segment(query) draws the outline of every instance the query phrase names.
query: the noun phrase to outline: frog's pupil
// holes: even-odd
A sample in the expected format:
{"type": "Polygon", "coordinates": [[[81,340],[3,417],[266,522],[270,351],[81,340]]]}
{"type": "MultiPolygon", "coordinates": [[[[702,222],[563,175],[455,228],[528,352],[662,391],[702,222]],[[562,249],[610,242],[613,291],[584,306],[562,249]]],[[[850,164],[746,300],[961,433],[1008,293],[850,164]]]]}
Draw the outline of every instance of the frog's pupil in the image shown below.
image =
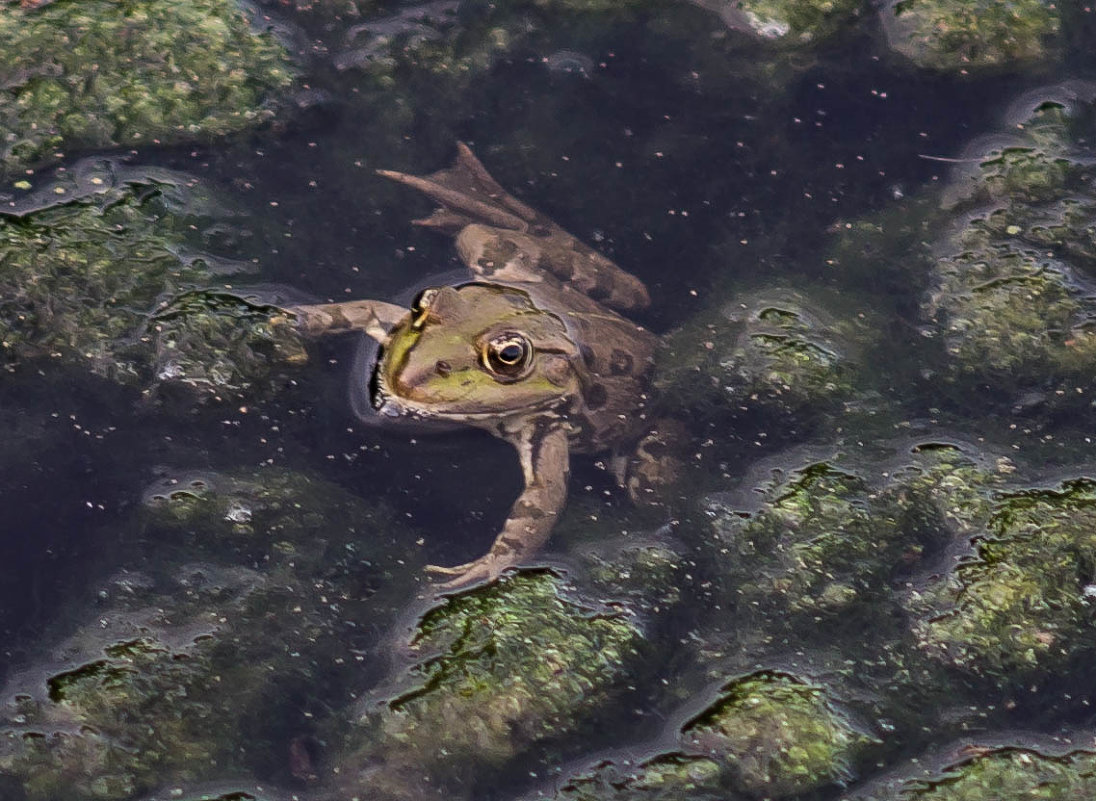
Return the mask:
{"type": "Polygon", "coordinates": [[[522,357],[522,348],[517,344],[512,343],[503,347],[499,354],[502,361],[508,364],[514,364],[522,357]]]}

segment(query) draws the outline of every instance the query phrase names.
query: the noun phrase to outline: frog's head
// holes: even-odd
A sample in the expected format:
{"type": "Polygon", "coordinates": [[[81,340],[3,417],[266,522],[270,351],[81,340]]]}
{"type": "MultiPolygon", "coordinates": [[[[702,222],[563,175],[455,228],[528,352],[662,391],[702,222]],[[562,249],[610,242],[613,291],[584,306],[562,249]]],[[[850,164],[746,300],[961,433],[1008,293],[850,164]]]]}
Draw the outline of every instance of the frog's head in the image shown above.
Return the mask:
{"type": "Polygon", "coordinates": [[[580,392],[584,368],[582,358],[559,317],[538,308],[526,292],[500,285],[472,283],[454,287],[424,289],[412,305],[411,310],[389,333],[374,375],[373,405],[384,414],[395,416],[406,415],[468,421],[489,420],[531,413],[548,408],[580,392]]]}

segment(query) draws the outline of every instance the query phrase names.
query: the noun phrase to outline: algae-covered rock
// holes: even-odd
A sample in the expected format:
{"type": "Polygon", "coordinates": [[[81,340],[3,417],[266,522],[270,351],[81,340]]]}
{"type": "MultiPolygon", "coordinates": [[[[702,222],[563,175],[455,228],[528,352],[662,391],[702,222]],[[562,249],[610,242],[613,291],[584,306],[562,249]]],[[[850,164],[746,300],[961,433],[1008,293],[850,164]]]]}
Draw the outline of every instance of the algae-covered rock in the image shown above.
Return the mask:
{"type": "Polygon", "coordinates": [[[686,725],[682,736],[686,743],[724,765],[733,777],[735,786],[746,794],[767,797],[785,797],[829,785],[843,783],[852,777],[855,754],[870,740],[853,728],[849,721],[832,706],[823,689],[803,682],[790,675],[765,672],[736,680],[726,687],[718,701],[686,725]]]}
{"type": "Polygon", "coordinates": [[[297,13],[307,16],[312,16],[323,19],[356,19],[374,10],[377,4],[376,0],[258,0],[261,5],[283,10],[287,8],[297,13]]]}
{"type": "Polygon", "coordinates": [[[863,335],[861,322],[837,319],[816,308],[798,294],[785,292],[742,297],[713,311],[702,314],[667,336],[658,357],[656,385],[670,413],[685,410],[694,422],[716,422],[731,424],[750,419],[769,436],[782,431],[789,435],[819,425],[852,394],[857,368],[853,333],[863,335]]]}
{"type": "Polygon", "coordinates": [[[34,9],[11,3],[0,4],[0,100],[0,174],[50,158],[58,151],[204,139],[250,128],[272,116],[271,102],[292,83],[292,69],[285,49],[271,34],[253,31],[247,18],[231,0],[65,0],[34,9]]]}
{"type": "Polygon", "coordinates": [[[1050,101],[1041,104],[1022,126],[1024,133],[1007,146],[990,152],[970,179],[957,183],[953,229],[939,237],[934,286],[924,310],[943,339],[950,365],[942,377],[961,387],[1011,404],[1026,393],[1025,406],[1040,406],[1058,413],[1088,411],[1096,366],[1096,333],[1092,329],[1096,230],[1091,219],[1096,206],[1090,145],[1083,132],[1092,113],[1092,104],[1076,100],[1071,107],[1050,101]]]}
{"type": "Polygon", "coordinates": [[[770,633],[790,625],[806,637],[818,631],[817,624],[824,619],[842,628],[868,626],[879,635],[891,628],[896,602],[894,576],[912,574],[959,535],[973,531],[988,515],[987,490],[993,487],[997,479],[956,449],[948,448],[923,451],[911,464],[886,474],[882,484],[825,462],[809,465],[768,488],[766,502],[753,515],[742,515],[723,496],[711,495],[704,504],[714,536],[715,559],[724,566],[737,606],[770,633]]]}
{"type": "Polygon", "coordinates": [[[723,688],[716,700],[682,727],[679,737],[681,750],[668,752],[634,765],[618,760],[606,761],[593,770],[572,777],[551,797],[557,801],[668,801],[681,798],[728,801],[750,798],[783,798],[842,783],[853,777],[853,766],[871,739],[855,729],[846,717],[834,707],[823,689],[784,673],[760,672],[736,679],[723,688]]]}
{"type": "Polygon", "coordinates": [[[122,801],[170,782],[194,782],[244,773],[282,780],[314,770],[301,756],[332,723],[330,711],[348,705],[359,683],[362,662],[377,646],[372,627],[390,618],[404,601],[415,564],[412,539],[386,510],[369,507],[340,489],[297,474],[271,470],[252,475],[182,474],[163,479],[148,490],[134,526],[120,533],[128,545],[129,563],[101,582],[90,609],[78,616],[74,631],[49,648],[49,655],[13,676],[2,692],[7,706],[0,714],[0,778],[16,782],[27,801],[84,800],[122,801]]]}
{"type": "Polygon", "coordinates": [[[867,797],[873,800],[900,799],[904,801],[1003,801],[1007,799],[1038,799],[1042,801],[1078,801],[1096,796],[1096,756],[1088,752],[1076,752],[1058,757],[1050,756],[1025,748],[993,748],[949,767],[941,778],[930,780],[910,780],[897,787],[894,792],[879,792],[867,797]]]}
{"type": "Polygon", "coordinates": [[[976,558],[961,564],[944,584],[925,588],[922,618],[916,631],[922,647],[937,660],[981,679],[1000,692],[1047,690],[1053,693],[1086,695],[1091,690],[1083,669],[1096,654],[1092,567],[1096,561],[1096,484],[1079,479],[1065,484],[1058,490],[1032,490],[1002,495],[996,502],[986,532],[976,543],[976,558]]]}
{"type": "Polygon", "coordinates": [[[717,12],[732,27],[748,30],[763,38],[796,45],[822,42],[836,33],[851,28],[865,7],[861,0],[742,0],[738,2],[723,0],[694,0],[697,4],[717,12]]]}
{"type": "Polygon", "coordinates": [[[596,771],[569,779],[551,798],[555,801],[678,801],[686,798],[690,801],[734,801],[747,797],[736,794],[729,784],[725,771],[719,761],[701,756],[672,753],[659,756],[633,767],[621,766],[611,763],[600,766],[596,771]]]}
{"type": "Polygon", "coordinates": [[[1012,71],[1026,64],[1043,61],[1055,55],[1061,22],[1060,5],[1046,0],[901,0],[882,12],[892,48],[909,58],[919,66],[940,71],[975,70],[993,68],[1012,71]]]}
{"type": "Polygon", "coordinates": [[[276,367],[284,365],[302,365],[309,360],[302,341],[291,325],[282,323],[286,316],[280,307],[256,298],[232,292],[212,290],[191,290],[160,306],[150,317],[149,327],[155,348],[152,369],[156,385],[182,385],[209,395],[230,392],[242,395],[276,374],[276,367]]]}
{"type": "Polygon", "coordinates": [[[125,384],[181,383],[212,392],[241,390],[271,377],[271,368],[280,363],[301,363],[305,353],[291,327],[271,324],[278,309],[225,291],[211,293],[204,288],[241,268],[241,263],[219,258],[199,249],[218,234],[220,212],[189,176],[155,170],[122,170],[107,162],[74,168],[79,179],[63,179],[46,188],[51,205],[32,204],[22,213],[0,215],[0,363],[10,370],[30,361],[58,360],[83,366],[94,374],[125,384]]]}
{"type": "Polygon", "coordinates": [[[613,702],[623,696],[634,681],[644,638],[642,630],[620,605],[605,607],[587,598],[571,596],[560,579],[548,572],[520,572],[446,600],[423,616],[410,643],[411,653],[422,656],[399,682],[403,691],[376,710],[367,710],[358,735],[366,743],[342,763],[340,773],[354,776],[344,793],[371,799],[466,798],[507,772],[524,779],[534,765],[568,750],[568,738],[607,729],[604,719],[613,716],[613,702]]]}

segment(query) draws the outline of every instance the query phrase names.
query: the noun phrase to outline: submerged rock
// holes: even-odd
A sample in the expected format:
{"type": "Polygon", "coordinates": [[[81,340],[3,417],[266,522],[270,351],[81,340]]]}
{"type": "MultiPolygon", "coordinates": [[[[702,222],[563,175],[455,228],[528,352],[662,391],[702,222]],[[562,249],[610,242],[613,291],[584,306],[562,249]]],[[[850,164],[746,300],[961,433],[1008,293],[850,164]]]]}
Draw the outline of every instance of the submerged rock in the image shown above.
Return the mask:
{"type": "Polygon", "coordinates": [[[27,8],[11,3],[0,4],[0,52],[5,54],[0,71],[0,176],[54,157],[60,151],[207,139],[253,127],[273,116],[273,103],[292,83],[293,71],[284,47],[270,34],[253,31],[249,20],[231,0],[81,0],[27,8]]]}
{"type": "Polygon", "coordinates": [[[835,34],[852,28],[864,8],[864,4],[858,0],[690,0],[695,4],[718,14],[730,28],[749,31],[764,39],[798,45],[823,42],[835,34]]]}
{"type": "MultiPolygon", "coordinates": [[[[702,756],[671,753],[658,756],[635,766],[606,763],[593,772],[570,778],[554,795],[546,796],[556,801],[676,801],[686,798],[692,801],[738,801],[747,797],[735,793],[726,780],[725,772],[719,761],[702,756]]],[[[541,795],[534,798],[545,798],[541,795]]]]}
{"type": "Polygon", "coordinates": [[[683,798],[728,801],[751,798],[785,798],[847,781],[852,775],[852,763],[871,740],[854,729],[846,718],[833,708],[824,690],[784,673],[761,672],[731,681],[710,706],[685,724],[677,736],[681,750],[667,752],[634,766],[609,761],[593,771],[572,777],[550,798],[560,801],[664,801],[683,798]]]}
{"type": "Polygon", "coordinates": [[[1057,54],[1062,19],[1061,4],[1039,0],[899,0],[882,11],[884,22],[892,48],[923,68],[946,71],[997,69],[1003,71],[1014,71],[1025,65],[1045,61],[1057,54]]]}
{"type": "Polygon", "coordinates": [[[986,488],[994,486],[997,480],[955,448],[924,451],[914,463],[894,471],[880,470],[886,477],[881,485],[825,462],[809,465],[767,487],[765,503],[753,514],[741,514],[727,497],[711,495],[703,505],[713,531],[713,547],[735,604],[747,615],[762,615],[754,622],[769,634],[789,626],[808,637],[823,619],[840,624],[843,630],[857,620],[881,634],[893,626],[886,622],[898,600],[893,588],[895,575],[913,574],[921,564],[930,563],[957,535],[974,529],[987,514],[986,488]]]}
{"type": "Polygon", "coordinates": [[[142,387],[180,383],[207,393],[240,391],[270,378],[273,365],[305,361],[304,349],[291,327],[274,325],[279,309],[225,290],[211,291],[205,287],[241,269],[241,264],[205,253],[201,233],[216,237],[225,215],[189,176],[165,171],[121,169],[109,162],[84,162],[71,171],[77,177],[60,179],[25,201],[26,211],[0,215],[0,298],[0,364],[11,371],[26,363],[58,360],[83,366],[94,374],[124,384],[142,387]]]}
{"type": "Polygon", "coordinates": [[[309,769],[293,756],[310,742],[319,755],[319,737],[331,721],[330,710],[348,704],[361,678],[361,665],[377,644],[371,627],[389,618],[403,602],[414,566],[411,539],[385,510],[369,507],[341,490],[300,475],[271,470],[248,476],[182,474],[162,480],[148,490],[139,519],[124,535],[133,554],[128,566],[101,582],[89,613],[76,617],[75,632],[58,640],[43,659],[14,675],[2,690],[6,706],[0,712],[0,780],[18,787],[26,801],[87,800],[120,801],[174,782],[193,782],[250,772],[284,781],[309,769]]]}
{"type": "MultiPolygon", "coordinates": [[[[1091,222],[1096,205],[1091,143],[1084,132],[1093,115],[1092,101],[1076,98],[1068,104],[1052,100],[1040,104],[1020,125],[1021,135],[985,154],[978,170],[952,188],[958,198],[950,225],[936,242],[935,283],[923,310],[946,346],[949,363],[945,377],[966,392],[976,392],[983,400],[1037,407],[1054,414],[1091,412],[1089,393],[1096,390],[1096,335],[1090,322],[1096,313],[1096,229],[1091,222]],[[1038,404],[1021,400],[1029,393],[1038,394],[1038,404]]],[[[1049,96],[1075,93],[1067,87],[1049,96]]]]}
{"type": "Polygon", "coordinates": [[[766,672],[739,679],[728,685],[717,702],[687,724],[683,734],[687,744],[721,763],[733,778],[733,785],[749,796],[788,797],[826,786],[843,784],[853,776],[854,755],[871,740],[855,730],[844,716],[832,707],[823,689],[805,683],[790,675],[766,672]]]}
{"type": "Polygon", "coordinates": [[[857,372],[855,337],[869,336],[862,322],[837,319],[797,293],[785,292],[745,296],[712,312],[702,314],[668,335],[658,357],[655,383],[668,410],[688,409],[693,422],[753,428],[787,437],[822,424],[851,396],[857,372]]]}
{"type": "Polygon", "coordinates": [[[1055,757],[1024,748],[1007,748],[985,749],[972,747],[976,755],[948,767],[939,778],[909,780],[896,784],[893,788],[861,796],[865,801],[890,801],[895,798],[904,801],[998,801],[1027,798],[1051,801],[1071,801],[1090,798],[1096,794],[1096,753],[1077,752],[1055,757]]]}
{"type": "Polygon", "coordinates": [[[1091,629],[1096,592],[1090,568],[1096,561],[1096,484],[1077,479],[1056,490],[1031,490],[999,495],[985,531],[976,541],[975,555],[957,567],[953,574],[923,588],[913,609],[921,616],[915,630],[921,647],[938,660],[984,682],[986,689],[1020,703],[1038,696],[1045,712],[1052,709],[1045,696],[1073,698],[1069,705],[1085,703],[1092,690],[1083,670],[1096,655],[1096,636],[1091,629]]]}
{"type": "Polygon", "coordinates": [[[618,705],[635,681],[645,638],[640,623],[621,605],[604,606],[592,599],[570,593],[553,573],[525,571],[504,576],[495,584],[460,593],[424,614],[408,646],[419,660],[398,680],[402,691],[393,698],[380,696],[364,714],[354,738],[364,743],[339,765],[345,797],[376,799],[468,798],[505,775],[522,780],[543,761],[554,762],[571,750],[578,735],[608,730],[605,719],[625,712],[618,705]]]}

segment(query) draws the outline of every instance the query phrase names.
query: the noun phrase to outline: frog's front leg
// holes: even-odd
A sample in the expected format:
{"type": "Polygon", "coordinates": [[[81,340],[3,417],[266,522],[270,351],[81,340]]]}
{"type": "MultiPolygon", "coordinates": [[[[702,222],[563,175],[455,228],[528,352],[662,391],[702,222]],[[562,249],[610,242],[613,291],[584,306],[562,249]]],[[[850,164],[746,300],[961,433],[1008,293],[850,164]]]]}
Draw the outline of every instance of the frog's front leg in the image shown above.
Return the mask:
{"type": "Polygon", "coordinates": [[[298,330],[309,337],[351,331],[361,331],[377,341],[383,342],[388,333],[409,311],[404,307],[380,301],[368,300],[357,300],[337,303],[295,306],[288,309],[295,317],[298,330]]]}
{"type": "Polygon", "coordinates": [[[428,571],[456,576],[440,586],[449,589],[480,581],[493,581],[506,569],[529,560],[546,542],[566,500],[569,471],[568,435],[561,425],[551,421],[528,425],[530,430],[520,432],[514,443],[519,453],[525,482],[524,490],[511,508],[508,518],[487,554],[475,561],[454,567],[427,566],[428,571]]]}

